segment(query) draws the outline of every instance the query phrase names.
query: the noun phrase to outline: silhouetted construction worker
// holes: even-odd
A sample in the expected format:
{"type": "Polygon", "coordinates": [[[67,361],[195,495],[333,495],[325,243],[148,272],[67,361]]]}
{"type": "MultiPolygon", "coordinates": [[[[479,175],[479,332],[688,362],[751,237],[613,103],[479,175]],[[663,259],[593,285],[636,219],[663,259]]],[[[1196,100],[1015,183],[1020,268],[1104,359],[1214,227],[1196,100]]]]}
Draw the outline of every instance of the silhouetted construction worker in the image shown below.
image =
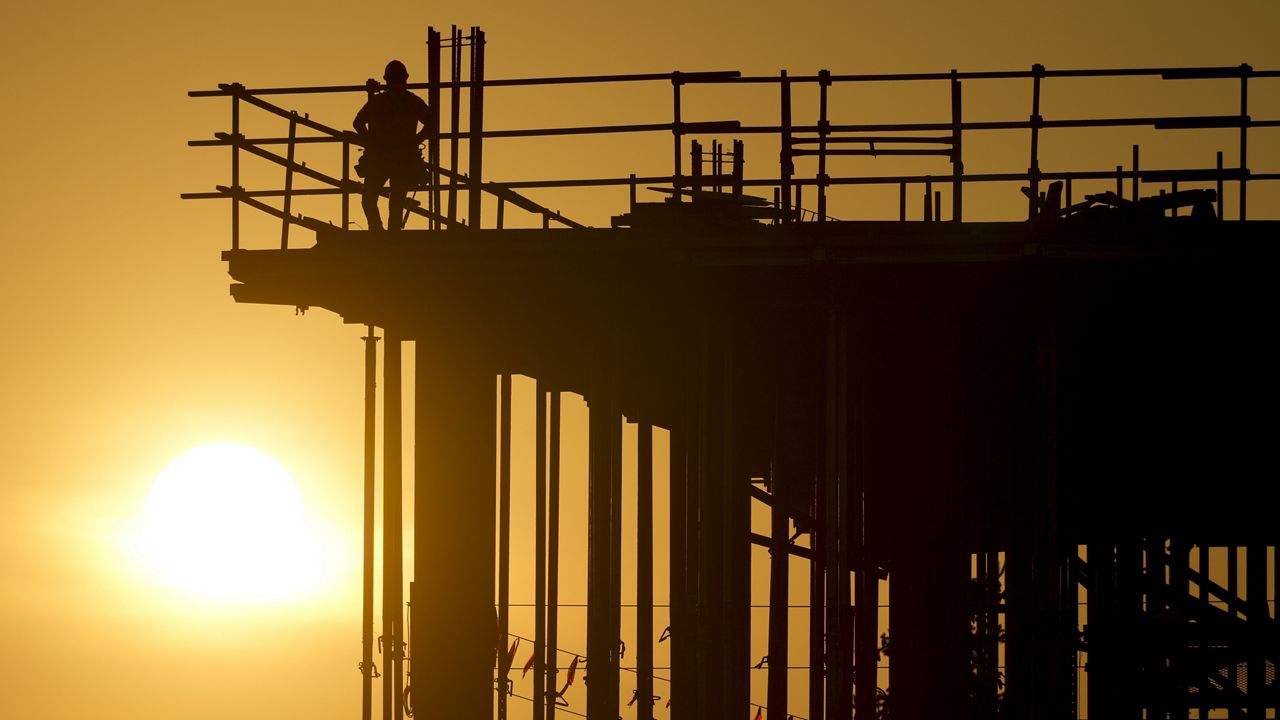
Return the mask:
{"type": "Polygon", "coordinates": [[[356,115],[353,125],[365,142],[365,152],[355,168],[364,179],[362,204],[370,230],[383,229],[377,203],[381,187],[390,180],[388,229],[397,230],[401,227],[405,197],[409,186],[425,176],[425,166],[418,146],[426,139],[428,108],[426,103],[407,89],[408,71],[402,62],[393,59],[386,66],[384,73],[385,89],[372,97],[356,115]]]}

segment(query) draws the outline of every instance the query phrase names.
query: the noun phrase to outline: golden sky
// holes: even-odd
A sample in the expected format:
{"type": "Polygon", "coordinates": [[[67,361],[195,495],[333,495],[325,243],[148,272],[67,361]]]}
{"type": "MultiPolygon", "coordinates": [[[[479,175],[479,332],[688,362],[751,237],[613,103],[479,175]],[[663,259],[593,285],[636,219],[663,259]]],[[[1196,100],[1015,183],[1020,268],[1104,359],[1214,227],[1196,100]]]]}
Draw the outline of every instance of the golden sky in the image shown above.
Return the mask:
{"type": "MultiPolygon", "coordinates": [[[[361,83],[397,56],[423,81],[426,26],[481,25],[488,34],[488,77],[737,69],[745,73],[925,71],[1167,65],[1237,65],[1280,69],[1275,1],[996,2],[782,2],[614,3],[610,2],[306,3],[43,2],[6,0],[0,12],[4,110],[0,115],[3,208],[0,393],[0,717],[191,718],[350,717],[358,710],[361,349],[358,330],[321,311],[297,318],[290,308],[234,305],[219,254],[229,243],[226,206],[217,202],[182,202],[177,195],[227,181],[224,151],[188,149],[184,142],[226,128],[225,101],[187,99],[185,92],[235,80],[253,86],[361,83]],[[332,590],[303,603],[232,611],[185,602],[145,582],[120,547],[159,471],[183,451],[217,439],[246,443],[273,455],[293,473],[308,511],[340,547],[332,590]]],[[[661,87],[655,109],[635,118],[610,107],[552,106],[533,91],[491,104],[490,127],[666,121],[668,90],[661,87]]],[[[496,143],[486,150],[496,172],[522,178],[581,175],[604,171],[595,150],[506,157],[496,143]]],[[[1069,91],[1074,107],[1046,110],[1082,117],[1109,101],[1126,113],[1142,105],[1141,95],[1069,91]]],[[[597,226],[622,209],[624,190],[562,205],[597,226]]],[[[1025,117],[1025,87],[973,97],[1025,117]]],[[[1127,163],[1130,138],[1098,137],[1110,165],[1127,163]]],[[[727,119],[744,100],[693,106],[702,119],[727,119]]],[[[1277,217],[1276,194],[1257,191],[1253,217],[1277,217]]],[[[1259,82],[1255,107],[1276,110],[1280,87],[1259,82]]],[[[354,103],[317,118],[344,127],[357,108],[354,103]]],[[[1215,115],[1235,112],[1229,94],[1209,94],[1215,115]]],[[[607,174],[625,174],[642,161],[634,149],[607,174]]],[[[1255,165],[1273,159],[1276,144],[1257,139],[1255,165]]],[[[974,211],[996,215],[1005,207],[993,196],[974,211]]],[[[274,241],[272,224],[255,242],[264,248],[274,241]]],[[[1195,161],[1212,162],[1212,149],[1197,148],[1195,161]]],[[[884,105],[862,111],[891,115],[884,105]]]]}

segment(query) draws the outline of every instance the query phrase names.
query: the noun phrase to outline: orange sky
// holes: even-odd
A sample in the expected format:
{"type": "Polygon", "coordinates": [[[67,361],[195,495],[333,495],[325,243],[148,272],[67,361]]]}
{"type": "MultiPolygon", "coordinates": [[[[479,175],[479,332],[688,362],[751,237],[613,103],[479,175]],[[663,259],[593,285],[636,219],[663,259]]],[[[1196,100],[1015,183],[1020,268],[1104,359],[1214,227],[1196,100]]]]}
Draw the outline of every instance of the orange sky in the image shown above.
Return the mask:
{"type": "MultiPolygon", "coordinates": [[[[289,308],[234,305],[218,252],[229,245],[225,205],[179,201],[177,194],[227,182],[224,152],[186,148],[185,141],[225,129],[225,102],[185,98],[185,91],[237,80],[251,86],[357,83],[377,74],[390,56],[404,58],[421,81],[426,26],[482,25],[488,34],[488,77],[739,68],[746,73],[915,71],[1159,65],[1236,65],[1280,69],[1274,1],[1073,3],[975,2],[606,3],[594,2],[351,3],[226,2],[219,4],[6,1],[0,11],[4,110],[1,114],[4,282],[0,290],[5,336],[0,361],[0,632],[0,717],[191,718],[350,717],[359,710],[358,566],[361,376],[360,332],[321,311],[297,318],[289,308]],[[309,511],[347,547],[335,590],[320,599],[285,607],[235,612],[183,604],[143,584],[118,546],[159,470],[189,447],[217,440],[242,441],[272,454],[294,473],[309,511]]],[[[491,127],[591,123],[611,110],[566,114],[528,93],[492,107],[491,127]]],[[[503,160],[495,144],[492,167],[522,178],[597,172],[593,158],[503,160]]],[[[597,226],[622,209],[621,191],[559,206],[597,226]]],[[[1139,99],[1112,91],[1071,95],[1086,116],[1092,103],[1117,102],[1128,113],[1139,99]]],[[[1252,217],[1280,216],[1278,195],[1260,190],[1251,200],[1252,217]]],[[[1276,85],[1257,91],[1255,115],[1280,116],[1276,85]]],[[[1105,163],[1127,163],[1130,138],[1106,137],[1105,163]]],[[[992,108],[1023,108],[1024,88],[988,96],[992,108]]],[[[1258,165],[1274,158],[1276,143],[1258,138],[1252,154],[1258,165]]],[[[664,122],[664,103],[649,116],[612,121],[664,122]]],[[[345,126],[356,106],[320,119],[345,126]]],[[[1006,206],[994,198],[975,211],[997,214],[1006,206]]],[[[697,110],[715,120],[736,104],[697,110]]],[[[1228,101],[1207,114],[1235,112],[1228,101]]]]}

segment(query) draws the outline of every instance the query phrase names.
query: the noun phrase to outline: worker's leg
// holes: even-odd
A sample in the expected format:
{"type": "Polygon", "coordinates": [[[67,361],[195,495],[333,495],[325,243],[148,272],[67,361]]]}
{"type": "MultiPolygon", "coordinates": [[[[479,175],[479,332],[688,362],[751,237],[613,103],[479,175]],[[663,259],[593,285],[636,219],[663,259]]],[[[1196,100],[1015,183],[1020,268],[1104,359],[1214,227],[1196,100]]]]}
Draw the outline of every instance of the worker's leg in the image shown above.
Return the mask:
{"type": "Polygon", "coordinates": [[[386,171],[379,169],[375,169],[366,173],[362,194],[362,207],[366,217],[368,230],[382,230],[383,228],[378,206],[379,192],[388,179],[386,171]]]}
{"type": "Polygon", "coordinates": [[[387,225],[388,229],[393,231],[400,230],[403,225],[404,210],[409,182],[403,174],[397,173],[390,176],[389,213],[387,225]]]}

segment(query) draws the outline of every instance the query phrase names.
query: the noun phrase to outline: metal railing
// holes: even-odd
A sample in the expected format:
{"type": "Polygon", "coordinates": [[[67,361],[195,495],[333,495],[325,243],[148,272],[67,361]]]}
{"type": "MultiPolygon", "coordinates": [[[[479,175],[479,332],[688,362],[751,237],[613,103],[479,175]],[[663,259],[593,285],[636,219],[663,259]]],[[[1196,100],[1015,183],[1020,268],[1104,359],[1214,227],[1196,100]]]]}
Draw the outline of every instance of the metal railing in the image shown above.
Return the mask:
{"type": "MultiPolygon", "coordinates": [[[[1252,80],[1280,77],[1280,71],[1257,71],[1247,65],[1228,67],[1051,70],[1039,65],[1023,71],[837,75],[824,70],[812,75],[742,76],[738,71],[595,75],[488,80],[483,75],[483,33],[455,34],[448,44],[433,29],[429,39],[430,81],[407,86],[428,93],[427,176],[413,190],[426,193],[426,201],[408,200],[405,212],[424,219],[431,230],[481,226],[481,197],[497,205],[491,226],[502,228],[507,203],[540,217],[543,225],[584,226],[520,193],[527,189],[630,186],[633,206],[637,185],[668,187],[672,202],[679,202],[707,187],[773,188],[777,222],[828,222],[828,190],[838,186],[898,186],[900,220],[907,220],[908,196],[923,195],[923,220],[942,219],[942,189],[950,189],[950,220],[964,220],[964,187],[974,183],[1017,183],[1028,197],[1027,217],[1035,217],[1044,182],[1064,181],[1067,206],[1073,203],[1073,182],[1115,180],[1115,196],[1138,199],[1143,183],[1167,183],[1171,191],[1189,183],[1212,183],[1217,191],[1217,217],[1223,217],[1223,184],[1234,182],[1238,204],[1235,219],[1246,220],[1249,183],[1280,179],[1280,172],[1253,172],[1248,165],[1250,129],[1280,126],[1280,119],[1253,119],[1249,113],[1249,89],[1252,80]],[[668,133],[672,136],[671,175],[523,179],[497,182],[483,179],[481,150],[485,139],[668,133]],[[668,83],[672,89],[671,122],[501,129],[484,128],[484,93],[490,89],[514,87],[668,83]],[[1219,150],[1215,166],[1142,169],[1136,143],[1130,165],[1083,171],[1052,171],[1041,167],[1041,140],[1044,132],[1083,128],[1147,128],[1164,131],[1237,129],[1235,166],[1225,166],[1219,150]],[[1238,83],[1239,112],[1227,115],[1156,115],[1139,117],[1047,118],[1040,111],[1045,78],[1138,78],[1172,81],[1200,80],[1238,83]],[[835,87],[870,83],[947,84],[950,120],[944,122],[844,123],[831,116],[829,98],[835,87]],[[682,116],[682,105],[695,87],[727,85],[775,85],[778,90],[778,124],[745,124],[738,120],[690,121],[682,116]],[[735,175],[724,174],[715,155],[716,171],[704,177],[700,163],[706,160],[695,137],[722,136],[774,136],[780,149],[777,176],[742,177],[740,157],[735,159],[735,175]],[[1024,80],[1030,82],[1031,104],[1028,117],[1003,120],[965,121],[963,117],[964,84],[990,80],[1024,80]],[[1027,167],[1008,172],[966,173],[965,143],[977,135],[997,131],[1025,131],[1027,167]],[[829,173],[830,164],[836,157],[936,157],[949,163],[939,174],[871,175],[829,173]],[[816,122],[793,123],[793,90],[800,86],[817,86],[816,122]],[[450,128],[440,128],[441,95],[447,91],[452,96],[450,128]],[[442,81],[440,55],[444,48],[452,49],[453,78],[442,81]],[[469,90],[468,121],[464,128],[459,113],[461,90],[469,90]],[[471,48],[469,78],[462,78],[461,48],[471,48]],[[796,162],[816,160],[814,172],[798,172],[796,162]],[[810,188],[817,208],[804,209],[804,188],[810,188]],[[459,218],[458,197],[467,193],[467,218],[459,218]],[[461,146],[468,148],[467,173],[460,171],[461,146]],[[449,144],[449,159],[442,158],[440,143],[449,144]]],[[[244,205],[281,220],[280,247],[287,249],[291,224],[319,230],[351,227],[350,197],[361,193],[364,185],[351,177],[352,149],[363,147],[363,138],[267,101],[266,96],[362,93],[372,96],[381,86],[373,80],[361,85],[250,89],[236,83],[188,94],[193,97],[222,97],[231,99],[231,131],[188,143],[196,147],[226,147],[231,149],[231,179],[211,192],[185,193],[184,199],[230,199],[232,248],[240,248],[240,207],[244,205]],[[241,184],[241,160],[247,155],[284,169],[283,188],[245,189],[241,184]],[[340,144],[341,168],[324,172],[295,160],[298,145],[340,144]],[[241,113],[249,108],[287,121],[287,135],[250,137],[241,132],[241,113]],[[295,197],[340,195],[337,223],[293,213],[295,197]],[[320,187],[294,188],[297,175],[320,187]],[[279,207],[264,200],[279,199],[279,207]]]]}

